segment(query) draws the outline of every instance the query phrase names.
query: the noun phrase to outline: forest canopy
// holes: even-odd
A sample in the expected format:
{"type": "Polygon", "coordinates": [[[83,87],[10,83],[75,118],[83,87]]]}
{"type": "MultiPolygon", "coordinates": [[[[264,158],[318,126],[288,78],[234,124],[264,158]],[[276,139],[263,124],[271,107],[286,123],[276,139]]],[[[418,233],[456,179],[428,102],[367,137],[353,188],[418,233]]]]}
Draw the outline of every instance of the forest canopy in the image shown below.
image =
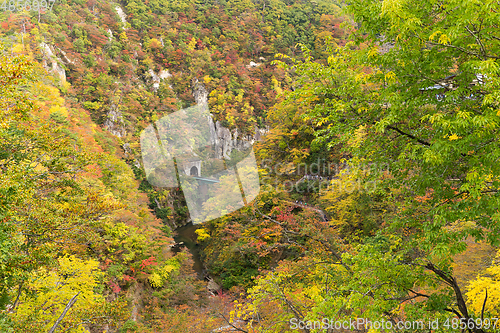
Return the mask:
{"type": "MultiPolygon", "coordinates": [[[[499,2],[356,0],[343,4],[326,1],[132,1],[114,4],[97,1],[57,2],[51,11],[5,11],[0,13],[0,262],[0,331],[4,332],[334,332],[338,328],[309,326],[304,323],[385,322],[385,328],[356,327],[361,332],[497,332],[493,319],[499,314],[500,178],[500,151],[498,130],[500,123],[500,69],[499,2]],[[259,166],[260,194],[239,210],[196,226],[188,249],[179,236],[191,219],[182,188],[164,188],[148,182],[141,160],[140,132],[158,119],[199,102],[200,85],[206,90],[206,100],[216,123],[231,139],[252,141],[259,166]],[[401,322],[424,323],[418,327],[398,328],[401,322]],[[202,266],[196,273],[193,261],[202,266]]],[[[228,166],[233,166],[243,154],[234,148],[228,166]]],[[[222,179],[224,193],[240,190],[222,179]]],[[[214,162],[205,168],[221,167],[214,162]]]]}

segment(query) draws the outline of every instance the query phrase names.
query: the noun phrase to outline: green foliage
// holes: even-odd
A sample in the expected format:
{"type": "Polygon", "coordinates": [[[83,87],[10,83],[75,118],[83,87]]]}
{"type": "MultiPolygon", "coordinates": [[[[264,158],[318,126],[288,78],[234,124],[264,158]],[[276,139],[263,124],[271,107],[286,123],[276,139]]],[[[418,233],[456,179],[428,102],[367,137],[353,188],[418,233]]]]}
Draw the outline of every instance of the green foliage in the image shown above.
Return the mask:
{"type": "Polygon", "coordinates": [[[83,40],[79,38],[78,38],[74,40],[73,45],[73,46],[77,52],[84,53],[85,51],[85,44],[83,40]]]}
{"type": "MultiPolygon", "coordinates": [[[[141,170],[123,162],[123,142],[131,143],[132,151],[124,158],[132,165],[139,159],[138,134],[158,116],[193,104],[192,79],[197,78],[212,92],[210,106],[221,123],[246,134],[252,133],[256,125],[263,127],[266,113],[292,81],[268,62],[276,52],[298,54],[297,41],[314,48],[313,54],[320,54],[324,38],[315,38],[316,33],[326,30],[341,45],[343,30],[325,24],[324,14],[336,12],[339,8],[331,2],[236,1],[220,2],[154,0],[147,3],[141,0],[126,1],[121,4],[128,22],[122,24],[113,4],[97,1],[62,1],[46,14],[16,13],[1,16],[0,36],[19,36],[23,43],[8,39],[10,60],[2,58],[0,78],[0,87],[11,91],[0,90],[2,113],[0,160],[2,188],[10,205],[5,216],[1,216],[0,259],[0,305],[12,304],[21,288],[23,319],[11,323],[16,309],[4,319],[0,310],[0,331],[9,331],[8,326],[16,325],[16,331],[29,332],[48,324],[68,299],[69,292],[58,298],[47,278],[59,276],[58,260],[72,254],[84,263],[99,262],[99,268],[91,272],[100,279],[93,291],[96,298],[114,299],[121,293],[145,288],[150,290],[154,281],[155,295],[134,292],[133,305],[140,310],[138,326],[130,322],[120,325],[129,315],[123,303],[104,302],[97,305],[99,312],[92,312],[87,305],[66,320],[101,318],[91,323],[93,330],[104,329],[103,322],[109,323],[109,330],[148,332],[141,315],[154,317],[156,331],[183,332],[194,330],[185,323],[161,321],[164,315],[142,306],[150,301],[163,311],[169,306],[202,304],[206,293],[203,284],[192,276],[190,260],[178,257],[179,265],[163,259],[165,236],[170,237],[171,229],[154,218],[145,206],[147,199],[136,190],[146,192],[157,218],[182,222],[188,217],[188,210],[179,189],[168,194],[150,186],[141,170]],[[68,83],[61,83],[61,92],[54,88],[44,70],[35,70],[43,83],[35,80],[30,66],[20,65],[16,53],[32,53],[36,60],[51,62],[38,48],[42,42],[47,43],[66,71],[68,83]],[[110,109],[121,112],[123,117],[114,123],[125,130],[120,140],[101,129],[110,109]],[[53,295],[52,312],[38,316],[33,305],[48,294],[53,295]],[[154,90],[149,69],[156,73],[166,68],[173,76],[154,90]],[[33,296],[25,289],[26,283],[38,278],[46,284],[33,296]],[[157,258],[160,265],[154,268],[142,267],[147,258],[157,258]],[[258,67],[249,66],[250,60],[259,63],[258,67]]],[[[207,253],[215,254],[209,264],[222,278],[224,287],[253,285],[259,269],[271,269],[283,258],[296,258],[302,250],[316,213],[300,211],[296,222],[287,203],[267,202],[279,198],[266,193],[257,207],[233,215],[234,221],[221,219],[209,226],[205,235],[207,253]],[[291,234],[281,230],[278,224],[255,213],[260,210],[292,225],[291,234]],[[295,234],[303,226],[305,233],[295,234]]],[[[297,160],[310,162],[325,154],[326,142],[315,142],[312,127],[307,123],[294,138],[282,136],[282,150],[300,141],[303,145],[290,155],[297,160]],[[302,152],[312,144],[311,152],[302,152]]],[[[298,117],[282,128],[289,129],[302,120],[298,117]]],[[[82,326],[71,328],[64,322],[62,329],[83,330],[82,326]]],[[[171,318],[185,318],[178,311],[171,318]]],[[[233,163],[244,156],[233,156],[233,163]]]]}
{"type": "Polygon", "coordinates": [[[119,332],[122,333],[137,332],[138,328],[137,324],[136,322],[132,320],[127,320],[120,329],[119,332]]]}
{"type": "Polygon", "coordinates": [[[112,40],[107,48],[107,51],[109,55],[111,58],[115,58],[119,55],[122,50],[122,46],[121,43],[116,41],[117,40],[112,40]]]}
{"type": "Polygon", "coordinates": [[[20,246],[20,239],[13,237],[15,230],[14,224],[8,221],[8,218],[4,217],[0,229],[0,254],[1,252],[0,261],[0,278],[2,282],[0,292],[0,308],[4,309],[9,302],[9,290],[16,282],[16,278],[19,273],[17,269],[15,269],[14,263],[18,262],[22,257],[16,254],[14,250],[20,246]]]}
{"type": "Polygon", "coordinates": [[[161,219],[168,219],[172,214],[172,209],[169,207],[165,207],[167,208],[157,208],[155,211],[157,216],[161,219]]]}
{"type": "MultiPolygon", "coordinates": [[[[67,109],[58,89],[39,79],[46,73],[27,57],[7,55],[2,49],[0,56],[0,108],[1,112],[0,133],[0,246],[0,325],[2,332],[36,332],[50,329],[70,299],[78,293],[77,300],[58,327],[69,332],[85,332],[84,324],[114,329],[129,316],[128,303],[119,297],[111,302],[104,301],[109,291],[103,283],[109,276],[99,268],[104,254],[113,253],[117,260],[138,267],[141,260],[163,244],[161,239],[155,238],[156,245],[150,243],[148,231],[111,222],[116,211],[124,207],[116,198],[128,199],[136,205],[134,196],[138,196],[131,169],[115,158],[102,153],[90,134],[80,131],[79,121],[91,123],[89,118],[76,119],[68,115],[78,110],[67,109]]],[[[128,267],[115,265],[110,272],[133,281],[126,273],[133,274],[128,267]]],[[[141,221],[155,220],[147,213],[142,215],[141,221]]]]}
{"type": "Polygon", "coordinates": [[[256,264],[251,262],[238,260],[239,261],[227,261],[223,263],[223,269],[221,268],[220,270],[215,267],[213,269],[214,273],[219,274],[222,281],[222,287],[225,289],[230,289],[235,286],[241,286],[247,288],[253,285],[253,280],[258,274],[258,270],[256,264]]]}
{"type": "Polygon", "coordinates": [[[163,286],[167,280],[168,281],[171,276],[177,273],[179,269],[181,264],[182,257],[183,256],[179,255],[179,259],[177,256],[173,258],[169,259],[162,265],[157,268],[149,277],[149,281],[154,288],[158,288],[163,286]]]}
{"type": "Polygon", "coordinates": [[[68,124],[68,122],[65,116],[62,114],[58,112],[53,112],[55,113],[51,113],[50,117],[57,123],[62,124],[68,124]]]}
{"type": "MultiPolygon", "coordinates": [[[[494,286],[494,280],[479,279],[472,286],[469,305],[465,300],[463,289],[454,276],[454,257],[468,248],[466,240],[485,241],[496,247],[500,242],[498,216],[500,173],[497,161],[500,151],[497,144],[499,121],[499,43],[495,36],[498,3],[492,1],[481,5],[454,1],[440,2],[416,2],[355,0],[348,8],[357,22],[362,22],[361,29],[353,35],[354,41],[343,47],[332,44],[327,50],[330,55],[326,63],[314,60],[312,51],[303,45],[303,60],[280,55],[277,65],[295,75],[294,90],[287,91],[284,103],[274,110],[276,119],[281,118],[294,129],[292,109],[304,110],[297,117],[307,124],[315,141],[334,153],[340,146],[343,155],[350,160],[351,170],[338,176],[334,183],[340,184],[355,180],[364,185],[373,181],[376,185],[369,190],[323,192],[323,198],[333,218],[331,224],[338,236],[327,239],[332,248],[328,255],[317,254],[300,262],[281,263],[278,269],[261,278],[251,292],[252,304],[244,308],[247,316],[254,316],[260,310],[268,309],[269,302],[279,308],[262,327],[276,331],[292,316],[308,319],[331,318],[345,320],[363,317],[372,320],[445,320],[451,312],[465,320],[474,319],[484,295],[481,289],[494,286]],[[362,172],[361,163],[370,166],[367,172],[362,172]],[[392,43],[394,47],[380,47],[383,42],[392,43]],[[312,267],[302,273],[305,264],[312,267]],[[386,165],[383,170],[376,165],[386,165]]],[[[284,130],[275,132],[274,143],[280,149],[287,147],[302,160],[307,154],[300,155],[299,144],[284,130]]],[[[451,327],[441,331],[452,331],[451,327]]]]}

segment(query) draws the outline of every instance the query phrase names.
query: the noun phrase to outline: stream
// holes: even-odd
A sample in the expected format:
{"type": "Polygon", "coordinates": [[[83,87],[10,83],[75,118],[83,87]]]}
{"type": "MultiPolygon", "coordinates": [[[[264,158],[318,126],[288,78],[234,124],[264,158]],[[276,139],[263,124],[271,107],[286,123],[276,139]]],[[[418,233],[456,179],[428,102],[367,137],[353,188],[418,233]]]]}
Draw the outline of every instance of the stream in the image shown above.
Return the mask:
{"type": "Polygon", "coordinates": [[[197,272],[199,279],[204,279],[204,270],[200,255],[200,246],[196,243],[197,235],[195,231],[199,226],[190,223],[186,225],[175,229],[175,234],[174,239],[177,244],[174,248],[174,253],[178,253],[184,245],[189,250],[192,255],[194,263],[192,268],[197,272]],[[179,246],[178,243],[183,242],[184,244],[179,246]]]}

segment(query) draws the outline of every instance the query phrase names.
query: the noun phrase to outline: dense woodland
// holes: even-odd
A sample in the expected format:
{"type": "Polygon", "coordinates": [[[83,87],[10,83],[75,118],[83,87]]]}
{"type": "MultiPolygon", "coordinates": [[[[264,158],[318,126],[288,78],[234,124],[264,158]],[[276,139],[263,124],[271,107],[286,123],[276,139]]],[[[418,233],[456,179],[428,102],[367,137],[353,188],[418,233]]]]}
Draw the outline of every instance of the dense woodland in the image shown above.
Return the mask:
{"type": "Polygon", "coordinates": [[[209,1],[190,0],[58,1],[54,3],[43,1],[26,4],[5,1],[0,10],[0,332],[249,332],[498,332],[500,309],[500,162],[499,130],[500,122],[500,4],[496,1],[353,0],[347,3],[319,0],[249,0],[209,1]],[[207,88],[209,110],[222,126],[251,136],[258,127],[268,133],[253,146],[258,162],[261,187],[258,197],[240,210],[197,226],[197,246],[210,283],[193,270],[193,254],[186,247],[174,251],[175,227],[188,221],[189,214],[181,188],[159,188],[148,183],[141,158],[140,131],[167,114],[196,104],[193,89],[197,81],[207,88]],[[390,323],[381,328],[316,326],[312,323],[356,321],[362,319],[390,323]],[[424,326],[398,327],[399,322],[421,322],[424,326]]]}

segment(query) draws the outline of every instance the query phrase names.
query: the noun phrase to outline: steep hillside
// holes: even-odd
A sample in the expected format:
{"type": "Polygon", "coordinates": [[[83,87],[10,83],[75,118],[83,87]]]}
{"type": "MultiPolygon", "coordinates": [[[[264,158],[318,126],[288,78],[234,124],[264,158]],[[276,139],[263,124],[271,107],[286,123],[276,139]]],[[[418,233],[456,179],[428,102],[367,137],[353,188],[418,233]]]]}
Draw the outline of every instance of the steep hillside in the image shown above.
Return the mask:
{"type": "Polygon", "coordinates": [[[339,26],[342,20],[336,16],[340,8],[329,2],[240,2],[236,3],[156,2],[145,3],[69,2],[57,2],[45,12],[2,12],[0,33],[8,48],[21,40],[41,63],[59,79],[59,84],[70,107],[81,112],[88,112],[95,123],[119,139],[96,133],[95,138],[107,152],[124,154],[130,165],[139,167],[138,135],[142,129],[163,115],[195,103],[193,94],[194,82],[200,82],[208,91],[209,108],[222,127],[238,131],[240,140],[248,134],[254,136],[256,127],[264,128],[268,110],[276,101],[276,94],[287,84],[283,72],[271,64],[276,52],[292,55],[299,53],[296,43],[301,42],[312,48],[318,47],[318,56],[326,38],[333,37],[334,43],[343,44],[343,31],[339,26]]]}
{"type": "Polygon", "coordinates": [[[498,135],[500,124],[500,51],[498,1],[392,1],[352,0],[341,9],[332,1],[231,0],[227,1],[132,0],[123,2],[30,0],[24,3],[11,0],[0,3],[0,332],[280,332],[356,331],[361,332],[498,332],[500,269],[497,258],[500,239],[500,173],[498,135]],[[202,225],[189,225],[198,216],[207,217],[202,225]],[[256,158],[243,152],[253,144],[256,158]],[[173,159],[160,153],[171,148],[173,159]],[[213,115],[203,114],[206,105],[213,115]]]}
{"type": "Polygon", "coordinates": [[[331,2],[177,2],[114,2],[92,1],[32,2],[29,7],[6,2],[0,13],[2,137],[2,232],[0,248],[11,253],[0,262],[10,268],[2,272],[0,330],[7,332],[46,332],[55,327],[68,332],[204,332],[222,326],[231,309],[228,296],[210,297],[205,282],[197,280],[189,254],[186,250],[176,254],[171,251],[172,229],[189,221],[181,190],[154,188],[144,179],[138,135],[147,126],[164,115],[199,102],[198,88],[204,90],[220,141],[235,143],[219,147],[222,154],[229,154],[245,140],[255,140],[265,131],[268,110],[276,103],[278,95],[290,81],[281,70],[271,64],[277,52],[293,56],[299,54],[296,44],[302,42],[322,57],[321,45],[329,38],[342,46],[344,33],[340,27],[339,8],[331,2]],[[62,317],[65,308],[71,309],[62,317]]]}

